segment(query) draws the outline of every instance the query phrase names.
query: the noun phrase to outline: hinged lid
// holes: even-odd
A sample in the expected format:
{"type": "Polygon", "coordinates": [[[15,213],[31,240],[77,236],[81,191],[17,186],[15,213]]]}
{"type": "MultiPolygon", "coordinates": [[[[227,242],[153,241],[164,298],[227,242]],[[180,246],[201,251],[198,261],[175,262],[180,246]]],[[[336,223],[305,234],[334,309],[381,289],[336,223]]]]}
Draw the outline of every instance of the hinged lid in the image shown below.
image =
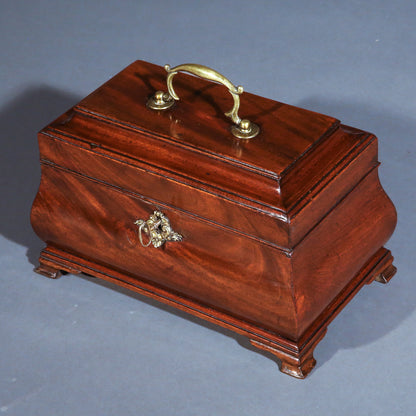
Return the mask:
{"type": "Polygon", "coordinates": [[[285,215],[308,193],[312,186],[331,170],[346,155],[363,140],[363,132],[341,129],[337,119],[247,93],[241,95],[240,115],[259,125],[261,130],[256,137],[246,140],[235,138],[230,131],[231,122],[223,113],[232,107],[232,97],[224,86],[180,72],[175,78],[175,89],[180,99],[172,108],[162,111],[156,111],[146,107],[147,100],[158,90],[167,91],[165,68],[141,61],[136,61],[84,99],[75,108],[70,117],[61,118],[51,125],[50,129],[87,143],[94,147],[118,153],[156,168],[179,175],[199,187],[213,187],[231,197],[237,196],[285,215]]]}

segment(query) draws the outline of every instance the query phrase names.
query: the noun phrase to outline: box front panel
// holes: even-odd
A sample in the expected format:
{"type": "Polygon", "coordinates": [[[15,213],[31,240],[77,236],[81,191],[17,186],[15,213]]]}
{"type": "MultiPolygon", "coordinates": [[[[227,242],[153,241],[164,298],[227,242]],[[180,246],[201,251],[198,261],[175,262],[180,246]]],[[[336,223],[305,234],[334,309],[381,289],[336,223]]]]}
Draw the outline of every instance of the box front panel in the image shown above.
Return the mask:
{"type": "MultiPolygon", "coordinates": [[[[255,324],[263,328],[272,330],[291,338],[296,331],[296,322],[290,283],[290,259],[280,250],[186,212],[131,194],[99,181],[44,163],[42,167],[42,179],[40,188],[32,210],[32,223],[39,236],[49,244],[84,257],[141,279],[150,281],[181,295],[255,324]],[[169,241],[159,248],[142,246],[138,234],[138,226],[134,223],[140,219],[147,220],[154,210],[162,211],[170,221],[172,228],[183,236],[183,241],[169,241]]],[[[147,235],[142,238],[147,243],[147,235]]]]}

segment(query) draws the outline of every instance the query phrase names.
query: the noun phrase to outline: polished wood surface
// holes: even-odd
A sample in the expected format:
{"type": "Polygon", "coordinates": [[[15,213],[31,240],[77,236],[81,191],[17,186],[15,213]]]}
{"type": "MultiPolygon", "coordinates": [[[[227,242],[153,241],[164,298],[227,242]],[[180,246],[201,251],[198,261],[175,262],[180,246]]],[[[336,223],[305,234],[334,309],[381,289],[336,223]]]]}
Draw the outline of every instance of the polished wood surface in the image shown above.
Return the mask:
{"type": "Polygon", "coordinates": [[[73,273],[84,272],[116,283],[158,299],[247,336],[256,347],[270,351],[281,360],[281,371],[302,379],[314,366],[313,349],[326,332],[327,325],[363,285],[374,280],[387,282],[395,272],[390,253],[383,247],[394,230],[397,213],[378,181],[377,139],[374,135],[343,125],[333,118],[245,93],[242,97],[241,115],[260,125],[262,131],[258,137],[239,143],[229,132],[230,122],[223,114],[231,105],[229,93],[223,87],[183,74],[175,76],[175,88],[182,99],[170,111],[156,112],[145,108],[146,99],[157,89],[164,89],[165,72],[162,68],[138,60],[39,133],[39,142],[42,171],[41,184],[33,205],[31,219],[35,232],[48,244],[40,258],[39,273],[56,279],[61,271],[73,273]],[[140,246],[135,220],[147,219],[154,210],[160,210],[168,217],[174,229],[184,237],[182,242],[168,242],[160,248],[140,246]]]}
{"type": "MultiPolygon", "coordinates": [[[[241,96],[240,117],[248,119],[261,127],[261,132],[255,139],[242,142],[230,134],[230,121],[223,113],[232,107],[232,99],[227,89],[223,86],[182,73],[175,75],[175,90],[181,98],[174,107],[166,111],[154,111],[145,107],[148,98],[157,90],[167,91],[166,82],[166,71],[162,67],[138,60],[79,103],[76,109],[99,119],[104,119],[128,129],[145,132],[166,142],[170,142],[188,148],[192,148],[228,163],[247,166],[264,173],[268,172],[279,176],[305,153],[313,148],[339,124],[336,119],[244,92],[241,96]]],[[[131,143],[127,151],[128,155],[140,157],[140,148],[134,148],[131,143]]],[[[129,144],[111,141],[108,146],[121,150],[129,144]]]]}

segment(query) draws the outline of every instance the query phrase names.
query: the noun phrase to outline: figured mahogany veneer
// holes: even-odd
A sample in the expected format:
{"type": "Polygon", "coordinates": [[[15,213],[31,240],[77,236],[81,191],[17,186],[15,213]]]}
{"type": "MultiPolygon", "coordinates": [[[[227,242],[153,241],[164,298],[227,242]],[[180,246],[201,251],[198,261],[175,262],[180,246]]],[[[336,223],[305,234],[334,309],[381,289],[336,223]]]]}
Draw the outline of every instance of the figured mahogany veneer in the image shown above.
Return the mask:
{"type": "Polygon", "coordinates": [[[385,283],[394,275],[393,257],[383,246],[391,235],[396,223],[395,209],[378,181],[377,140],[374,135],[340,124],[336,119],[246,93],[242,96],[241,115],[261,126],[261,133],[254,139],[240,141],[231,135],[229,121],[222,113],[231,107],[231,99],[224,87],[183,74],[175,76],[175,87],[182,100],[171,109],[161,112],[146,109],[145,102],[157,90],[164,90],[166,75],[162,68],[148,63],[136,61],[38,134],[42,171],[41,184],[32,208],[31,221],[36,232],[47,244],[40,257],[39,273],[56,279],[62,271],[73,273],[83,272],[110,281],[171,305],[248,337],[254,346],[270,351],[280,359],[282,371],[298,378],[304,378],[314,366],[313,349],[325,334],[327,326],[363,285],[376,280],[385,283]],[[173,228],[183,236],[182,242],[168,242],[160,248],[142,247],[138,239],[136,220],[147,219],[154,210],[162,211],[169,219],[173,228]]]}

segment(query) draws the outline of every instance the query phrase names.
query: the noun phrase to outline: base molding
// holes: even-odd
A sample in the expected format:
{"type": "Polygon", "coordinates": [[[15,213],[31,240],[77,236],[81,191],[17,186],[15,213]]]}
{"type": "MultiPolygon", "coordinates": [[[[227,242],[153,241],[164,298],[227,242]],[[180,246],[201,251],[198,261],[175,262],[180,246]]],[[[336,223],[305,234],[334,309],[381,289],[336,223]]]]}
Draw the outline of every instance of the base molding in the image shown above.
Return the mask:
{"type": "Polygon", "coordinates": [[[206,306],[195,301],[178,295],[145,280],[141,280],[139,276],[126,274],[49,245],[41,253],[38,266],[34,271],[49,278],[57,279],[63,272],[74,274],[84,273],[116,284],[179,309],[247,337],[252,345],[256,348],[270,352],[281,361],[280,371],[297,378],[305,378],[316,364],[313,354],[315,348],[325,335],[329,324],[365,284],[369,284],[375,280],[382,283],[387,283],[397,271],[393,264],[393,257],[390,251],[384,248],[379,249],[359,272],[325,309],[299,339],[295,341],[225,313],[206,306]]]}

